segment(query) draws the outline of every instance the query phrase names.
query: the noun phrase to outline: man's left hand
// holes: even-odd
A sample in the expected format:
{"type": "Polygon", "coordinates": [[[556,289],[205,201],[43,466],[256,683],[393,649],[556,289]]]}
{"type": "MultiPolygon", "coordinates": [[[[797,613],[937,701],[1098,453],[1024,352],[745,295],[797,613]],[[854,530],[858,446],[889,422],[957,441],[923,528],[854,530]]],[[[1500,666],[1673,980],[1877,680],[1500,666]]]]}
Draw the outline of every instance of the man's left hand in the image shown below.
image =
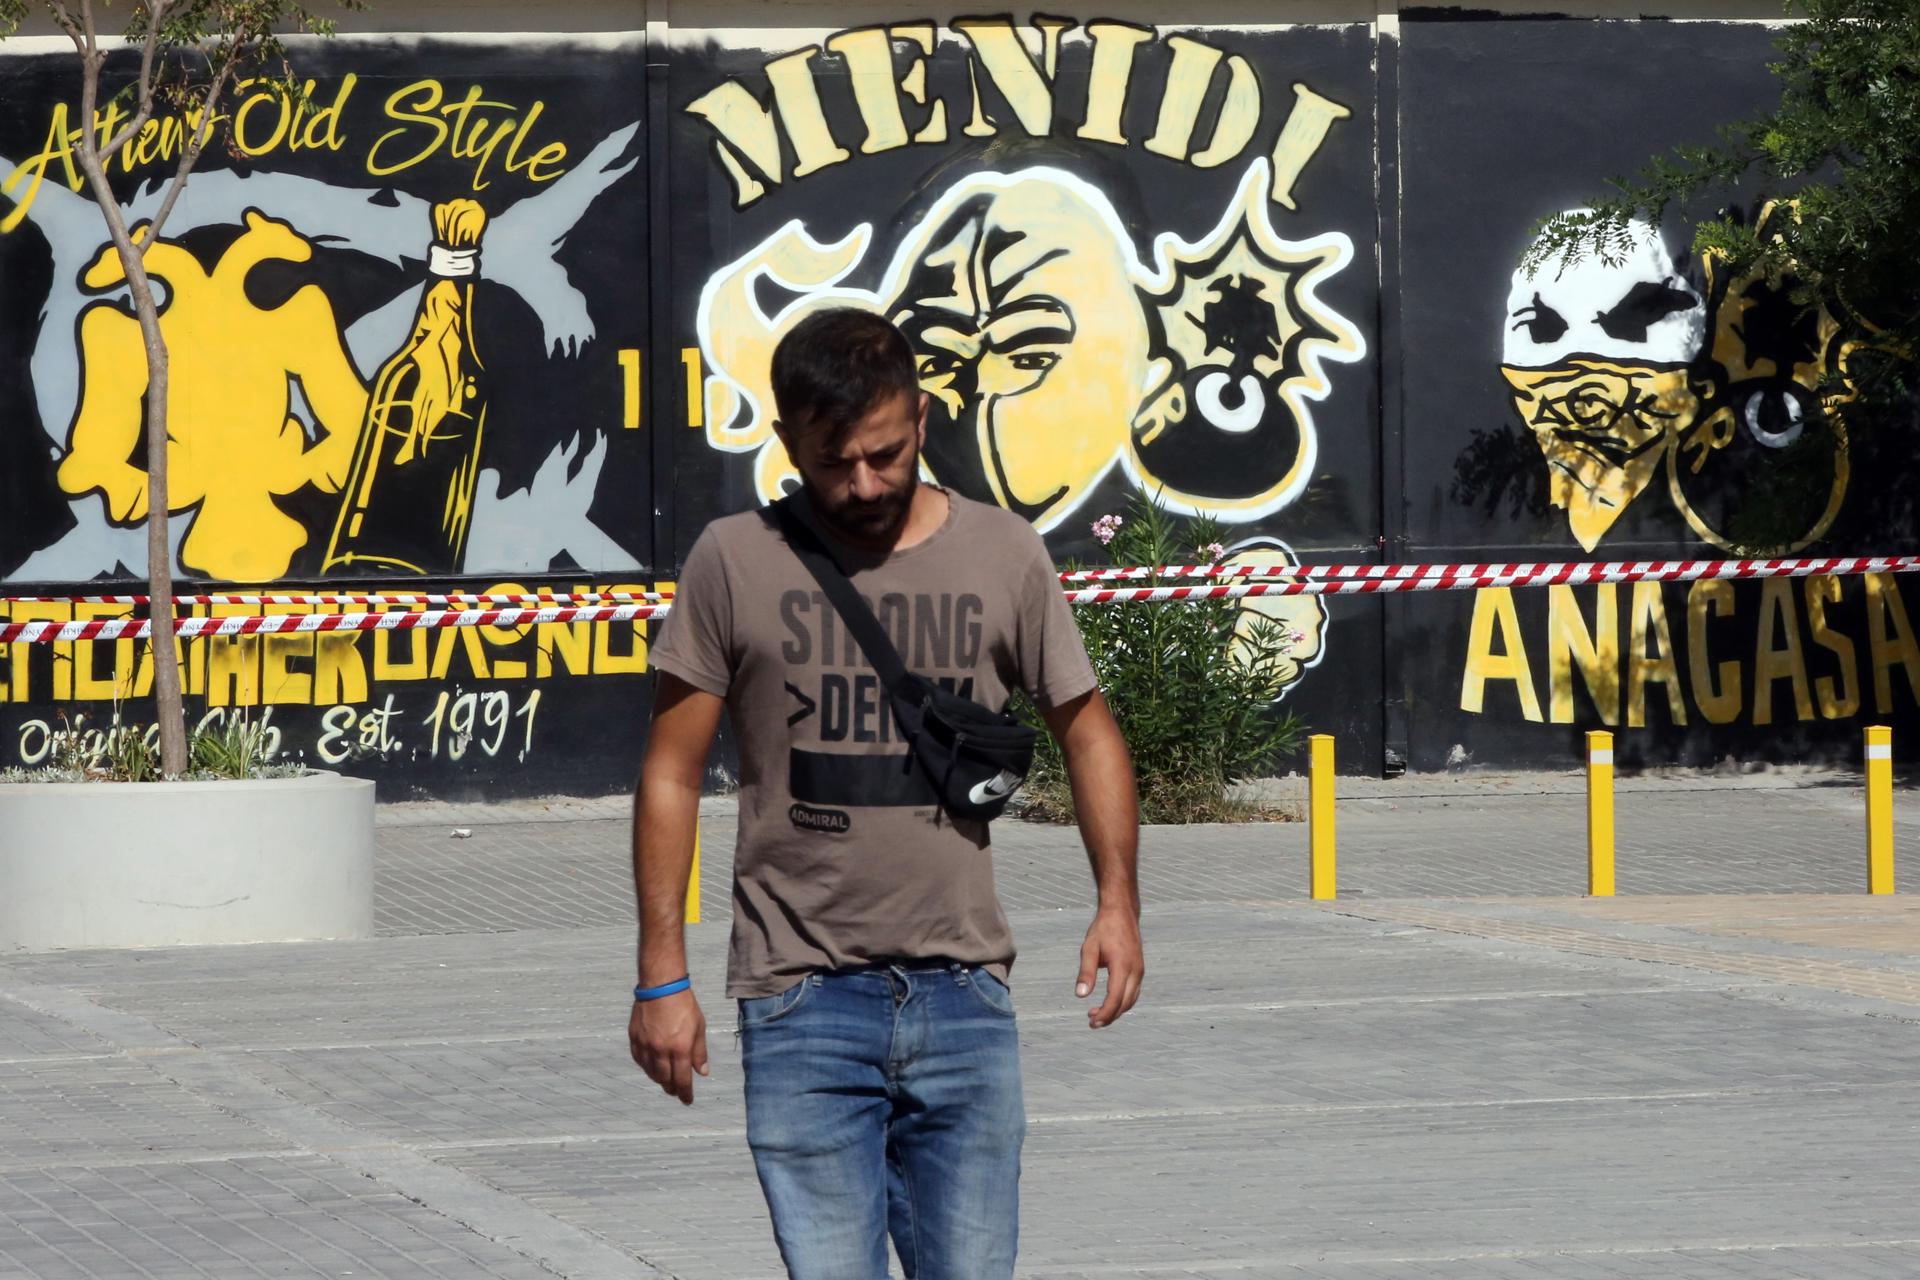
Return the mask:
{"type": "Polygon", "coordinates": [[[1099,1007],[1089,1011],[1089,1026],[1095,1030],[1107,1026],[1131,1009],[1137,1001],[1144,976],[1143,946],[1137,918],[1128,911],[1102,909],[1096,915],[1083,943],[1076,995],[1085,1000],[1095,992],[1099,970],[1106,969],[1108,976],[1106,998],[1099,1007]]]}

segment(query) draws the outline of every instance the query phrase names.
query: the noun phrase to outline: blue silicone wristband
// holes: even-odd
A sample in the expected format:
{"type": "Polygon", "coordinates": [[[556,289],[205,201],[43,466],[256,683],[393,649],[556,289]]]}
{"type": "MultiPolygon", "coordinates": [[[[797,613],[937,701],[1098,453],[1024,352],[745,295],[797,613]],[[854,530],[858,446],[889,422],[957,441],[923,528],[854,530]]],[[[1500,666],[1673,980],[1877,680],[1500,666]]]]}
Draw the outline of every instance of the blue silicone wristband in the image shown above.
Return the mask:
{"type": "Polygon", "coordinates": [[[636,986],[634,990],[634,1000],[639,1003],[661,998],[690,989],[690,976],[684,976],[680,979],[658,986],[649,988],[636,986]]]}

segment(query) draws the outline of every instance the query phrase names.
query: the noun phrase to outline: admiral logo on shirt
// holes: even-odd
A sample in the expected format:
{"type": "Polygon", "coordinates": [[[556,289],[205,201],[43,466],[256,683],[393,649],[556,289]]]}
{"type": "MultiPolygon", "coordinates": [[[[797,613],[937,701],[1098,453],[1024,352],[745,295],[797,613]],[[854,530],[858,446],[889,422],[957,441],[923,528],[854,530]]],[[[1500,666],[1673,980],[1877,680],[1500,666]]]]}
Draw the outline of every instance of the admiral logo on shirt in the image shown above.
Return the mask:
{"type": "Polygon", "coordinates": [[[789,819],[796,828],[829,832],[838,834],[847,832],[851,825],[850,815],[842,810],[819,808],[795,802],[789,809],[789,819]]]}

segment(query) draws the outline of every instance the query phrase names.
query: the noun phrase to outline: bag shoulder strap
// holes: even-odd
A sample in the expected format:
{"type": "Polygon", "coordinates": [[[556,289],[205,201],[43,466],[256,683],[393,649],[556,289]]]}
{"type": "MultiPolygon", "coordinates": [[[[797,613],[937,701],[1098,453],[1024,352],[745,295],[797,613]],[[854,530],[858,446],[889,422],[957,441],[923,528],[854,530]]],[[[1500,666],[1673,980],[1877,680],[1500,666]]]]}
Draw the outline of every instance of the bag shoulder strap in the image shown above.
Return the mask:
{"type": "Polygon", "coordinates": [[[903,661],[885,630],[820,538],[797,516],[790,497],[772,503],[790,547],[813,576],[890,693],[902,693],[907,672],[903,661]]]}

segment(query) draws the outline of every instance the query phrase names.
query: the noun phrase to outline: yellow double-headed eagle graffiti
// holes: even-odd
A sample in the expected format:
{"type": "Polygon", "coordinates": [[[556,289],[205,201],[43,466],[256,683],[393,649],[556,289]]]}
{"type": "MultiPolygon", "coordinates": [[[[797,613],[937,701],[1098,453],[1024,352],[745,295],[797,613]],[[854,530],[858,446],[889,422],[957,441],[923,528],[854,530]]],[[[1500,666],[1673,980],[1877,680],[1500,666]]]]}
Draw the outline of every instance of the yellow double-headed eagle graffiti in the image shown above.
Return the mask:
{"type": "MultiPolygon", "coordinates": [[[[310,538],[306,527],[280,509],[275,500],[310,485],[331,494],[343,483],[367,400],[366,389],[345,350],[332,306],[320,287],[305,285],[279,306],[263,308],[247,296],[247,274],[264,261],[306,262],[313,246],[288,224],[250,209],[243,230],[208,271],[187,248],[164,239],[146,251],[146,264],[164,296],[159,324],[169,352],[169,508],[196,514],[181,546],[181,562],[191,571],[229,580],[270,580],[286,573],[292,557],[310,538]],[[291,411],[291,387],[297,382],[314,414],[315,439],[291,411]]],[[[138,321],[118,302],[102,300],[84,310],[79,327],[82,385],[68,453],[58,468],[58,483],[70,495],[98,493],[115,523],[139,523],[148,517],[148,476],[134,461],[143,436],[149,372],[138,321]]],[[[84,288],[105,292],[126,283],[117,254],[109,244],[83,275],[84,288]]]]}

